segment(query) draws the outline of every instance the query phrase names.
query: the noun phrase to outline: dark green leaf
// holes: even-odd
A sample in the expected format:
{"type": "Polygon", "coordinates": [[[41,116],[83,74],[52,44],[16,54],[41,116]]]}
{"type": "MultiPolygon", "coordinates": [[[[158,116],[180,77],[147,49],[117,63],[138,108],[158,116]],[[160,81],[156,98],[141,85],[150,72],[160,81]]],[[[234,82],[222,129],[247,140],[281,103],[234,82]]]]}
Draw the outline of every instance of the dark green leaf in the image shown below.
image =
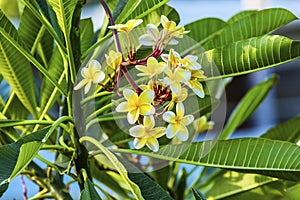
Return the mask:
{"type": "Polygon", "coordinates": [[[202,193],[197,189],[194,189],[193,187],[192,191],[195,198],[195,200],[206,200],[206,199],[202,193]]]}
{"type": "Polygon", "coordinates": [[[94,37],[93,23],[90,17],[86,19],[82,19],[80,22],[80,46],[81,52],[84,52],[92,45],[94,37]]]}
{"type": "Polygon", "coordinates": [[[101,200],[101,199],[99,195],[95,189],[92,182],[87,178],[86,179],[84,185],[84,189],[81,193],[80,200],[101,200]]]}
{"type": "Polygon", "coordinates": [[[196,142],[191,144],[169,145],[163,147],[156,153],[154,153],[149,150],[133,150],[129,149],[115,150],[116,151],[148,156],[160,159],[180,162],[184,163],[228,169],[236,171],[251,173],[256,173],[289,180],[300,181],[300,147],[291,143],[260,138],[243,138],[241,139],[235,139],[215,141],[196,142]]]}
{"type": "Polygon", "coordinates": [[[265,138],[267,138],[275,140],[288,141],[294,143],[295,143],[299,141],[300,133],[300,125],[299,127],[300,121],[300,117],[296,117],[281,124],[279,124],[276,126],[267,131],[267,132],[260,137],[265,138]]]}

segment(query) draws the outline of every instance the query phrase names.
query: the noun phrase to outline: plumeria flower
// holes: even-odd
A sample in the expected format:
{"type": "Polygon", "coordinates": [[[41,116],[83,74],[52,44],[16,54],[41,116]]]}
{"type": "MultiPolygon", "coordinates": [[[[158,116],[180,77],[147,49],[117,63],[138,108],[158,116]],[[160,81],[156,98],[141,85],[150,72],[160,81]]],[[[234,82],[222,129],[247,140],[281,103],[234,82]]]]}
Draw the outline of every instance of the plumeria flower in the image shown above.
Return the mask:
{"type": "Polygon", "coordinates": [[[180,103],[184,101],[188,96],[188,90],[186,88],[182,88],[179,94],[177,94],[177,95],[173,93],[172,96],[172,98],[168,106],[168,110],[172,110],[175,104],[176,103],[180,103]]]}
{"type": "Polygon", "coordinates": [[[209,121],[208,123],[207,118],[206,116],[201,116],[203,117],[197,118],[198,119],[194,120],[193,125],[196,132],[196,133],[200,133],[205,131],[213,129],[213,127],[215,123],[213,121],[209,121]]]}
{"type": "Polygon", "coordinates": [[[156,153],[159,149],[159,144],[157,138],[159,138],[166,134],[166,128],[164,127],[158,127],[154,128],[155,126],[155,121],[153,116],[152,115],[150,116],[144,116],[143,123],[143,124],[135,126],[131,128],[130,128],[129,132],[131,136],[135,137],[134,142],[133,140],[134,148],[139,149],[145,146],[145,145],[150,149],[156,153]]]}
{"type": "Polygon", "coordinates": [[[120,65],[121,65],[122,61],[122,54],[120,52],[116,52],[113,50],[112,49],[109,53],[109,55],[105,55],[106,59],[106,62],[108,65],[109,66],[114,70],[117,70],[120,65]]]}
{"type": "Polygon", "coordinates": [[[198,81],[194,79],[192,80],[188,80],[188,82],[186,83],[193,91],[198,97],[203,98],[205,97],[205,94],[202,84],[198,81]]]}
{"type": "Polygon", "coordinates": [[[155,57],[150,57],[147,61],[147,66],[141,65],[137,65],[135,66],[137,70],[141,71],[142,73],[137,74],[137,76],[149,76],[151,78],[158,74],[162,73],[166,66],[167,65],[163,62],[158,62],[155,57]]]}
{"type": "Polygon", "coordinates": [[[134,20],[136,19],[132,20],[130,20],[125,24],[118,24],[111,26],[110,26],[107,28],[114,29],[115,29],[121,32],[127,32],[127,33],[131,31],[134,28],[142,23],[144,21],[141,19],[134,20]]]}
{"type": "Polygon", "coordinates": [[[193,115],[188,115],[184,116],[184,107],[183,103],[178,103],[176,106],[176,115],[174,112],[170,111],[165,112],[163,115],[164,122],[165,121],[169,123],[168,127],[167,125],[166,133],[166,137],[170,139],[176,136],[179,140],[184,141],[185,141],[188,139],[189,135],[188,130],[186,126],[192,123],[194,119],[193,115]]]}
{"type": "Polygon", "coordinates": [[[185,31],[185,30],[184,26],[176,26],[176,23],[174,21],[170,21],[166,16],[162,15],[161,18],[161,23],[165,31],[165,34],[170,34],[171,38],[172,37],[182,38],[183,35],[188,33],[190,31],[185,31]]]}
{"type": "Polygon", "coordinates": [[[127,119],[130,124],[134,124],[138,119],[139,115],[142,115],[147,116],[152,115],[155,113],[155,109],[151,104],[154,98],[154,91],[152,90],[146,90],[142,92],[139,97],[133,90],[128,89],[124,89],[123,94],[127,102],[123,102],[119,104],[116,108],[117,113],[118,112],[128,112],[127,117],[127,119]]]}
{"type": "Polygon", "coordinates": [[[183,65],[180,62],[181,58],[178,52],[174,51],[174,49],[170,49],[169,54],[162,54],[161,57],[163,61],[167,62],[168,66],[170,69],[174,69],[178,67],[180,67],[183,65]]]}
{"type": "Polygon", "coordinates": [[[78,90],[85,86],[84,93],[87,94],[91,87],[92,83],[97,84],[103,81],[105,77],[105,73],[101,70],[101,66],[99,62],[96,60],[91,60],[88,65],[87,67],[83,67],[81,70],[81,74],[84,79],[79,82],[74,88],[74,90],[78,90]]]}
{"type": "Polygon", "coordinates": [[[189,81],[191,77],[191,72],[187,70],[185,70],[181,68],[177,68],[173,71],[175,72],[171,71],[173,70],[167,69],[163,72],[168,76],[166,78],[165,76],[163,80],[166,85],[170,86],[171,91],[175,94],[179,94],[181,90],[181,83],[187,83],[188,79],[189,81]]]}
{"type": "Polygon", "coordinates": [[[198,58],[197,56],[189,55],[188,55],[182,59],[180,59],[180,62],[179,60],[181,66],[184,67],[189,70],[197,70],[201,69],[201,65],[197,62],[198,58]]]}
{"type": "MultiPolygon", "coordinates": [[[[162,31],[160,32],[157,27],[153,24],[147,24],[147,34],[140,36],[139,40],[140,44],[147,46],[157,46],[155,45],[159,43],[158,42],[162,39],[163,32],[162,31]]],[[[168,44],[170,45],[174,45],[178,44],[178,41],[174,39],[171,39],[168,44]]],[[[166,44],[165,42],[167,42],[165,38],[164,45],[165,44],[166,44]]]]}

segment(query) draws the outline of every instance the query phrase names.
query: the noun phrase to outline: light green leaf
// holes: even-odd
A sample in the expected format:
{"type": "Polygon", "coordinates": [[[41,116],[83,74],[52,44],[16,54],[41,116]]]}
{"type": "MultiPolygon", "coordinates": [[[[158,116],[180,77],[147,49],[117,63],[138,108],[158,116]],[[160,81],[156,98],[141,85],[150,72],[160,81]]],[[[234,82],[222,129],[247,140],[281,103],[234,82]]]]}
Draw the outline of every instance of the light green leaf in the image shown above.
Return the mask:
{"type": "MultiPolygon", "coordinates": [[[[62,32],[63,32],[64,37],[66,45],[68,64],[69,62],[70,75],[72,83],[74,83],[75,82],[76,72],[73,55],[70,36],[70,32],[72,27],[72,17],[76,7],[78,0],[49,0],[48,2],[56,14],[57,20],[62,32]]],[[[68,66],[64,66],[66,72],[68,66]]]]}
{"type": "Polygon", "coordinates": [[[267,138],[275,140],[288,141],[294,143],[298,142],[300,137],[300,125],[299,127],[300,121],[300,117],[297,117],[280,124],[268,130],[265,134],[261,135],[262,138],[267,138]]]}
{"type": "Polygon", "coordinates": [[[9,20],[8,20],[1,10],[0,13],[0,25],[1,23],[0,32],[1,35],[0,40],[0,58],[1,72],[6,81],[7,81],[22,103],[35,117],[37,116],[36,105],[36,97],[34,89],[34,82],[33,75],[30,64],[26,59],[12,44],[19,42],[18,34],[16,30],[9,20]],[[3,33],[10,38],[3,37],[3,33]]]}
{"type": "Polygon", "coordinates": [[[134,196],[134,198],[139,199],[144,199],[138,186],[133,182],[129,179],[127,170],[126,169],[124,166],[112,152],[104,147],[104,146],[95,139],[87,136],[85,136],[80,138],[80,142],[88,141],[94,144],[97,148],[104,153],[104,154],[111,162],[123,179],[126,184],[127,185],[134,196]]]}
{"type": "Polygon", "coordinates": [[[256,173],[279,178],[298,181],[300,180],[300,147],[291,143],[260,138],[244,138],[240,139],[232,139],[224,141],[214,141],[196,142],[191,144],[171,145],[163,147],[156,153],[150,152],[150,150],[142,150],[120,149],[114,150],[114,151],[148,156],[165,160],[175,161],[185,163],[220,168],[250,173],[256,173]]]}
{"type": "Polygon", "coordinates": [[[279,78],[275,75],[274,75],[267,80],[262,82],[250,89],[247,93],[242,99],[231,114],[228,120],[226,125],[221,133],[218,138],[221,140],[224,140],[230,137],[231,134],[243,123],[250,117],[263,101],[267,95],[273,87],[277,82],[279,78]]]}
{"type": "Polygon", "coordinates": [[[86,177],[84,184],[84,191],[83,189],[80,196],[80,200],[101,200],[100,196],[99,195],[95,189],[92,182],[87,178],[86,177]]]}
{"type": "Polygon", "coordinates": [[[228,24],[232,24],[241,20],[246,17],[256,14],[257,14],[258,11],[256,10],[244,10],[246,11],[242,11],[236,14],[230,18],[227,22],[228,24]]]}
{"type": "Polygon", "coordinates": [[[74,12],[77,2],[77,0],[49,0],[48,2],[56,14],[59,26],[66,36],[67,35],[69,34],[71,29],[73,12],[74,12]]]}
{"type": "Polygon", "coordinates": [[[170,0],[129,0],[125,6],[123,10],[120,14],[116,20],[116,23],[122,23],[127,21],[131,19],[140,19],[146,16],[153,11],[168,2],[170,0]]]}
{"type": "Polygon", "coordinates": [[[80,45],[81,52],[84,52],[92,45],[94,38],[93,22],[92,22],[91,18],[86,18],[88,19],[82,19],[80,22],[80,45]]]}
{"type": "Polygon", "coordinates": [[[271,8],[269,9],[262,10],[250,15],[247,15],[231,24],[230,24],[214,34],[209,37],[209,39],[202,43],[201,43],[206,50],[209,50],[214,48],[223,46],[240,40],[249,39],[247,38],[262,36],[271,32],[287,24],[288,23],[297,19],[297,17],[289,11],[285,9],[279,8],[271,8]]]}
{"type": "Polygon", "coordinates": [[[228,77],[236,76],[253,72],[273,67],[280,64],[296,59],[300,57],[300,41],[293,41],[285,37],[281,36],[273,35],[275,36],[264,36],[236,42],[229,45],[207,51],[204,53],[199,55],[199,61],[202,65],[206,76],[210,79],[216,79],[228,77]]]}

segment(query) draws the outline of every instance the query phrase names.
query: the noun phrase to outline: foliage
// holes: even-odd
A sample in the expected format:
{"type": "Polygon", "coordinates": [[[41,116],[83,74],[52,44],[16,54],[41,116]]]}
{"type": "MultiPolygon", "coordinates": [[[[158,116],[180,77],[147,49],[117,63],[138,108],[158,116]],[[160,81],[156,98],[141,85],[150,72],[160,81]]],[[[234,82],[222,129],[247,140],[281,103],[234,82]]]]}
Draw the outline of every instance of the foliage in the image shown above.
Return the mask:
{"type": "Polygon", "coordinates": [[[277,75],[271,76],[249,90],[232,113],[220,134],[215,138],[211,137],[221,122],[213,122],[215,111],[222,103],[222,92],[229,78],[270,68],[300,58],[300,42],[270,33],[297,19],[289,10],[274,8],[257,11],[245,11],[235,15],[227,21],[215,18],[200,19],[184,26],[178,25],[180,18],[175,9],[166,4],[168,0],[118,0],[100,1],[107,14],[100,29],[94,32],[92,19],[80,19],[81,10],[86,5],[84,0],[23,0],[24,9],[20,9],[20,24],[17,29],[1,9],[0,12],[0,82],[10,85],[9,98],[0,90],[0,196],[4,195],[12,179],[22,174],[32,180],[40,189],[31,199],[80,199],[67,189],[76,182],[82,199],[256,199],[296,199],[299,188],[300,166],[300,139],[299,116],[277,125],[258,138],[229,138],[255,111],[278,81],[277,75]],[[54,155],[55,161],[47,160],[39,154],[43,151],[54,155]],[[203,139],[205,132],[209,139],[203,139]],[[46,166],[37,163],[37,159],[46,166]]]}

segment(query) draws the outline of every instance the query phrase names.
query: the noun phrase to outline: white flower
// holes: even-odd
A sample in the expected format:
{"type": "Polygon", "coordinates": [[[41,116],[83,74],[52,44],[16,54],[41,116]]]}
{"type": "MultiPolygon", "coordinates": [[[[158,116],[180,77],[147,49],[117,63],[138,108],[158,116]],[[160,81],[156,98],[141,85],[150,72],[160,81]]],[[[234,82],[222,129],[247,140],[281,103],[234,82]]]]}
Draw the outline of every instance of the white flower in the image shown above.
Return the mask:
{"type": "Polygon", "coordinates": [[[189,135],[188,130],[186,126],[192,123],[194,119],[193,115],[188,115],[184,116],[184,106],[182,103],[178,103],[176,106],[176,115],[174,112],[170,111],[165,112],[163,115],[164,122],[165,121],[169,123],[168,127],[167,125],[166,133],[166,137],[170,139],[176,136],[176,137],[182,141],[186,141],[188,139],[189,135]]]}
{"type": "Polygon", "coordinates": [[[91,60],[88,65],[87,67],[83,67],[81,70],[81,74],[84,79],[79,82],[74,88],[74,90],[78,90],[82,88],[85,85],[84,93],[87,94],[91,87],[91,85],[92,83],[97,84],[103,81],[105,77],[105,73],[101,70],[101,66],[99,62],[96,60],[91,60]]]}
{"type": "Polygon", "coordinates": [[[157,152],[159,148],[159,144],[157,140],[157,138],[161,137],[162,136],[166,133],[166,128],[164,127],[158,127],[154,128],[155,126],[155,121],[153,116],[149,116],[145,116],[143,120],[143,125],[139,125],[132,127],[129,131],[131,136],[135,137],[134,142],[133,140],[134,148],[139,149],[145,146],[145,145],[150,149],[155,152],[157,152]]]}

